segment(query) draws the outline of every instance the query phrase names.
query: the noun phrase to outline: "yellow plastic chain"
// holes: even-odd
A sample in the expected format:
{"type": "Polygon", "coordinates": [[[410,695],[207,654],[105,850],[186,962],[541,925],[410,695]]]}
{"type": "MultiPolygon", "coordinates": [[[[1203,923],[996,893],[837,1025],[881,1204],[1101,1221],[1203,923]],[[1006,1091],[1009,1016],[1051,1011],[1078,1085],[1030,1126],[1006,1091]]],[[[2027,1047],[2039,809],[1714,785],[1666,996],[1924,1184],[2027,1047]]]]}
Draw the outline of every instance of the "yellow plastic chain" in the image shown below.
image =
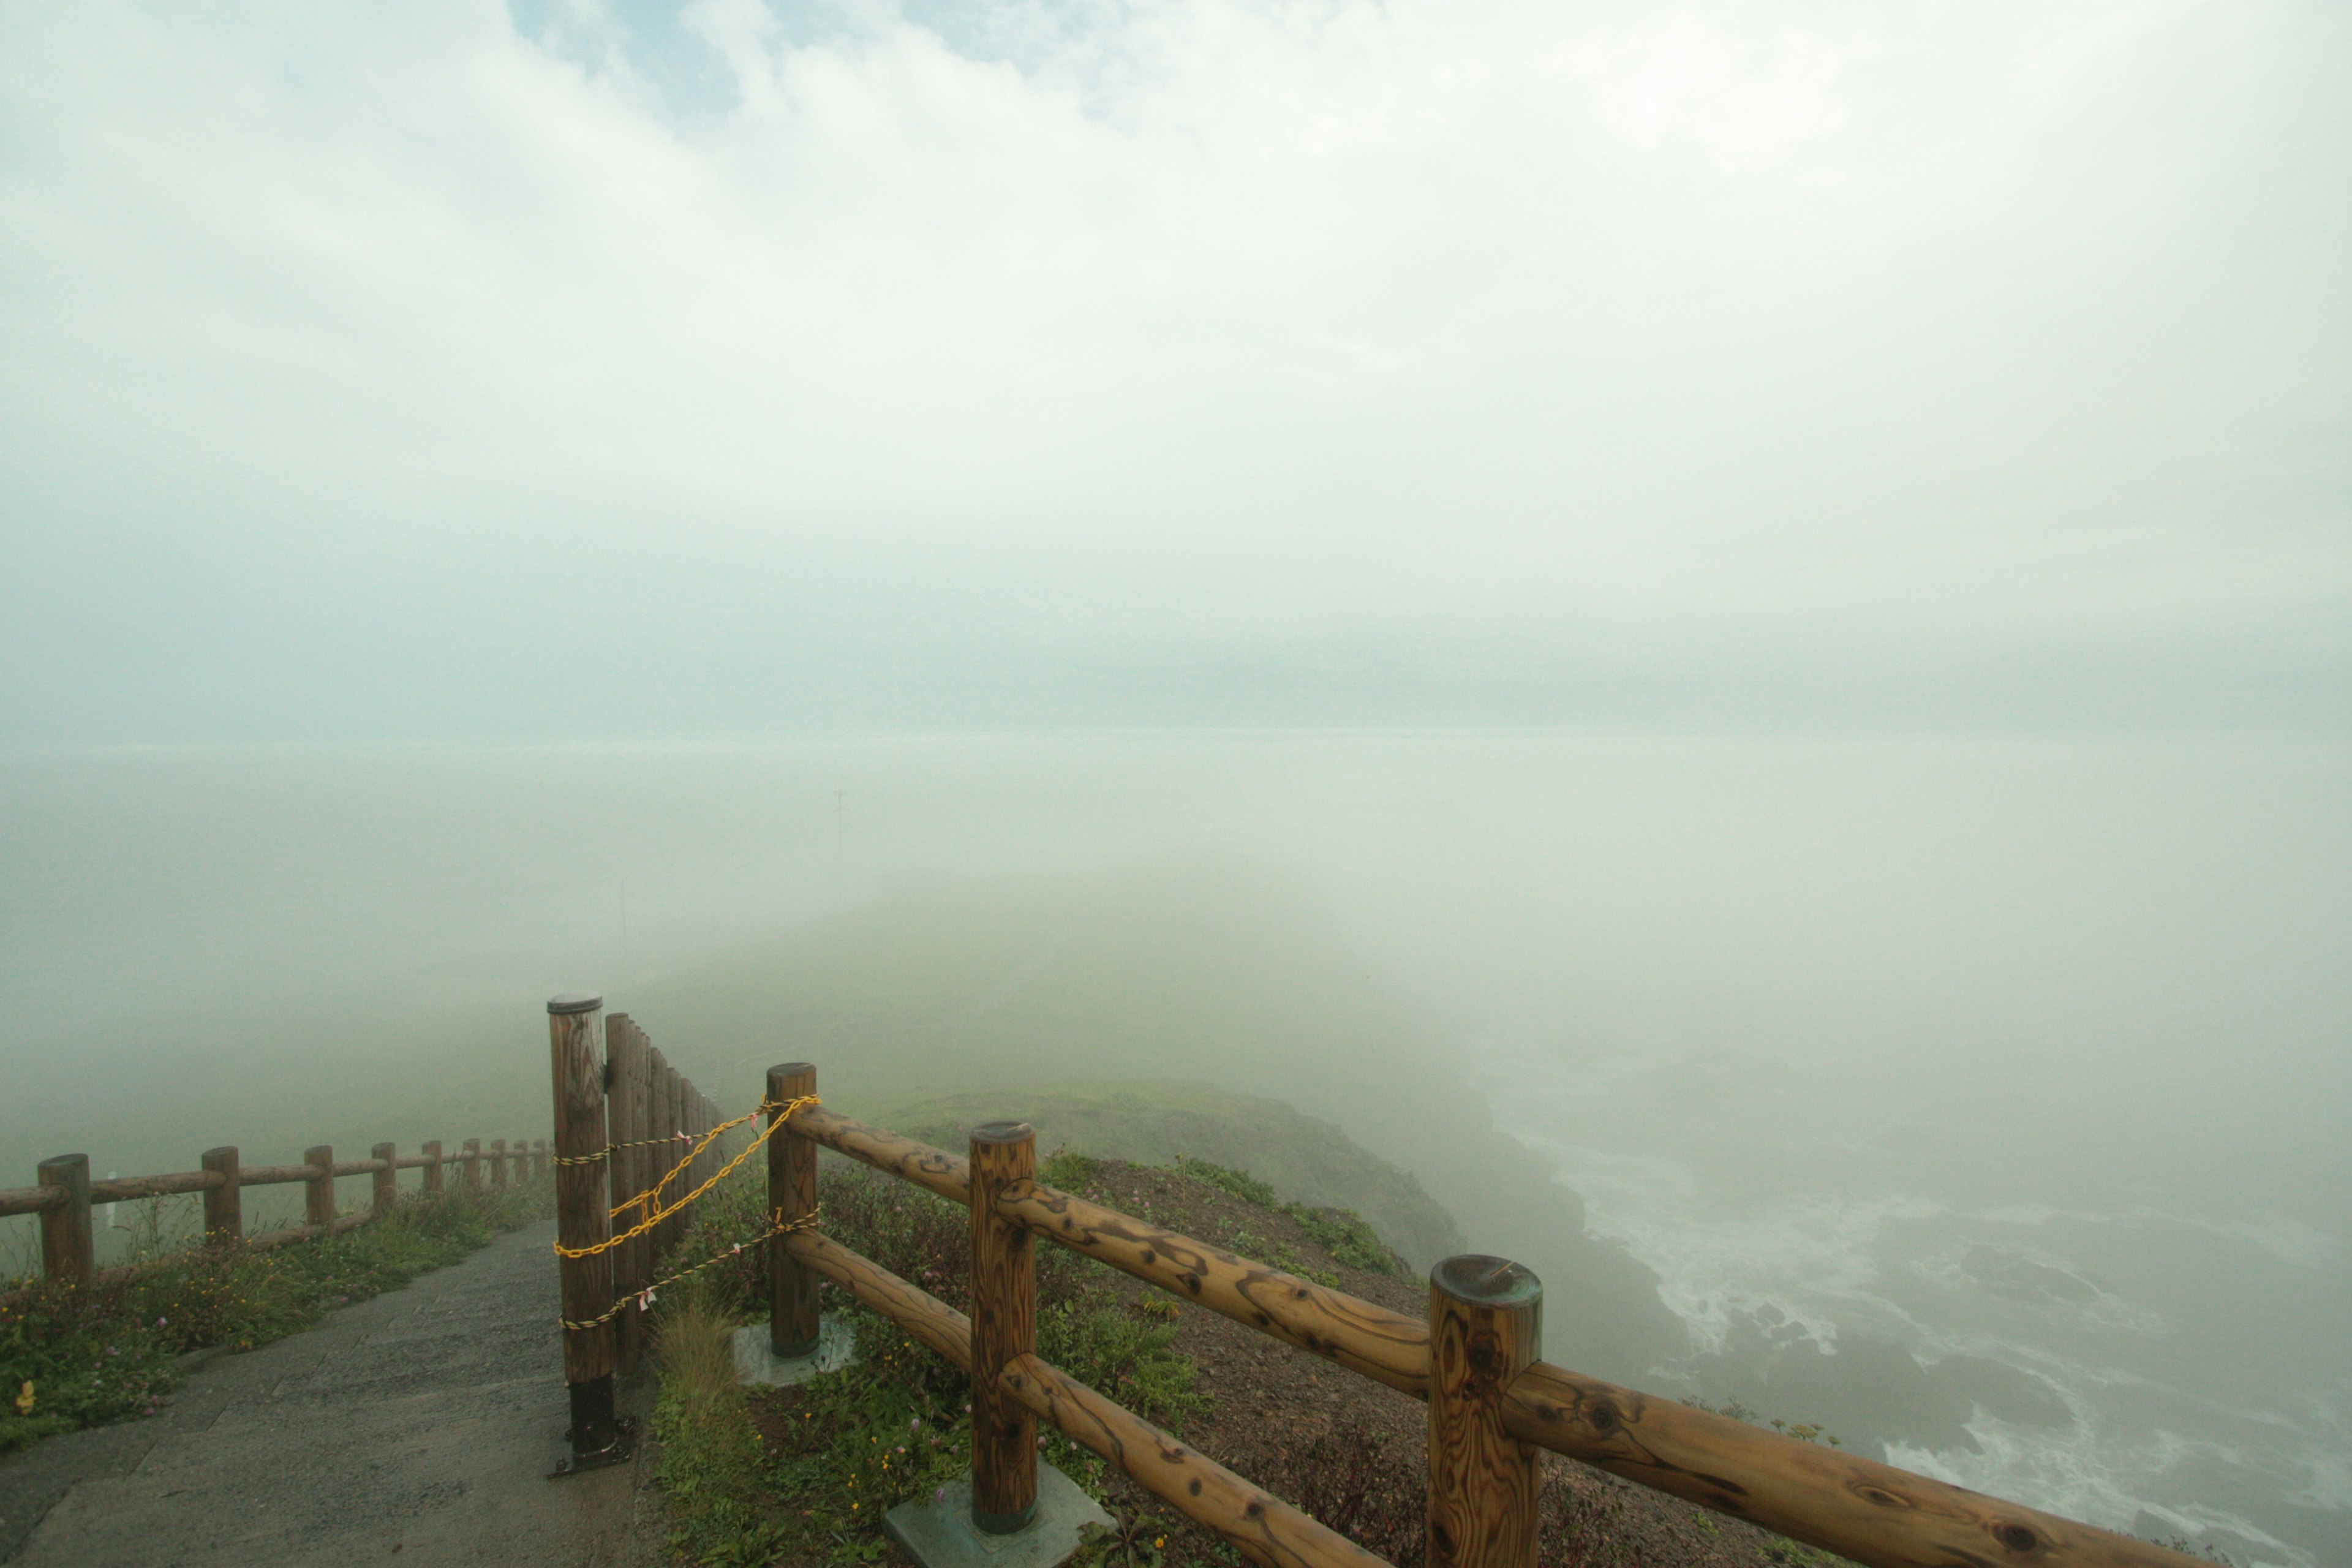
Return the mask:
{"type": "Polygon", "coordinates": [[[583,1321],[559,1318],[562,1328],[572,1331],[583,1331],[597,1328],[612,1321],[634,1301],[641,1309],[649,1309],[661,1289],[708,1267],[740,1254],[747,1247],[755,1247],[773,1237],[814,1226],[821,1215],[814,1210],[809,1214],[789,1222],[782,1221],[780,1213],[772,1215],[772,1223],[768,1230],[662,1279],[638,1292],[618,1300],[611,1309],[595,1318],[583,1321]]]}
{"type": "Polygon", "coordinates": [[[638,1209],[646,1215],[626,1231],[585,1247],[570,1248],[556,1241],[552,1248],[560,1258],[579,1258],[599,1255],[646,1233],[690,1205],[738,1169],[749,1156],[775,1134],[798,1110],[822,1102],[813,1094],[784,1102],[767,1102],[753,1111],[714,1127],[696,1142],[692,1150],[652,1187],[608,1211],[614,1219],[631,1208],[638,1209]],[[675,1178],[678,1177],[723,1133],[765,1112],[774,1112],[767,1127],[717,1173],[690,1192],[665,1206],[659,1203],[659,1194],[675,1178]]]}

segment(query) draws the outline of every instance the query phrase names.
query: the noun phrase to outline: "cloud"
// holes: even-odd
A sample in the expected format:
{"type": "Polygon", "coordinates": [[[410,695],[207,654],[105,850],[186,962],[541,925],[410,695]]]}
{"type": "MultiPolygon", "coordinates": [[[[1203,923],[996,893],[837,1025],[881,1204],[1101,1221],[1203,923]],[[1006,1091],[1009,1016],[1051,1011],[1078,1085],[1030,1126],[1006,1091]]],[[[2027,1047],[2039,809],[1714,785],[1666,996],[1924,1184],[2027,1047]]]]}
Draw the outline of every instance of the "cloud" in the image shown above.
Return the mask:
{"type": "MultiPolygon", "coordinates": [[[[1755,635],[1851,658],[1991,660],[2020,637],[2163,687],[2187,653],[2145,664],[2144,644],[2243,658],[2290,694],[2343,639],[2352,569],[2345,515],[2347,383],[2346,20],[2315,5],[1691,7],[1234,4],[899,9],[716,0],[677,13],[583,3],[520,11],[458,3],[390,15],[100,5],[9,12],[0,31],[0,480],[35,614],[13,644],[113,650],[121,679],[94,689],[51,659],[12,667],[44,694],[5,722],[35,733],[65,711],[154,707],[133,606],[173,577],[236,589],[252,626],[181,611],[198,708],[263,722],[234,689],[232,646],[311,650],[313,706],[416,653],[397,624],[448,624],[492,570],[673,595],[645,632],[690,669],[730,582],[770,582],[808,613],[991,658],[1019,642],[1038,681],[1072,661],[1164,668],[1168,649],[1385,648],[1363,679],[1439,647],[1517,648],[1674,647],[1676,670],[1706,671],[1755,635]],[[380,629],[339,639],[295,608],[333,587],[380,629]]],[[[523,698],[540,676],[506,662],[472,685],[523,698]]],[[[789,632],[750,626],[740,663],[782,658],[789,632]]],[[[513,613],[545,626],[563,606],[528,594],[513,613]]]]}

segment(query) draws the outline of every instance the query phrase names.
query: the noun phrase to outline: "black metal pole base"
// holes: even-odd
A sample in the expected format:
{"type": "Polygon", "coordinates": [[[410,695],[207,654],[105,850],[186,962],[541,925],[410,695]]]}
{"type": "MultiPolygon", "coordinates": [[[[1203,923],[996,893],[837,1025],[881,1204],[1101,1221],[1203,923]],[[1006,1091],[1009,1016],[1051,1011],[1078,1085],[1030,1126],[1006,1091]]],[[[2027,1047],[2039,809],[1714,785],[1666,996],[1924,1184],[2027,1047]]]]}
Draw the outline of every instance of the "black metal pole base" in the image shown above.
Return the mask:
{"type": "Polygon", "coordinates": [[[549,1479],[625,1463],[633,1457],[634,1423],[614,1414],[613,1377],[609,1374],[569,1386],[572,1421],[566,1447],[560,1449],[549,1472],[549,1479]]]}

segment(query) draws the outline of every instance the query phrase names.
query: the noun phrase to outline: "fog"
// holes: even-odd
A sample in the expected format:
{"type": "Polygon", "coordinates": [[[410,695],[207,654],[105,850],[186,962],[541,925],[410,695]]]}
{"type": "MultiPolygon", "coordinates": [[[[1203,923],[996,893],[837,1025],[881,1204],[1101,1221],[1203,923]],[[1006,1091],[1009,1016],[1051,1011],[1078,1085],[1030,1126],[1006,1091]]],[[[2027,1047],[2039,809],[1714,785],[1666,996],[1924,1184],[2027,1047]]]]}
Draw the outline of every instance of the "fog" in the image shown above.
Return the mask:
{"type": "Polygon", "coordinates": [[[814,1058],[833,1100],[868,1116],[953,1089],[1005,1095],[1078,1079],[1193,1079],[1293,1103],[1414,1173],[1475,1245],[1525,1257],[1551,1280],[1550,1352],[1598,1374],[1830,1426],[1864,1451],[2120,1528],[2203,1537],[2251,1561],[2322,1563],[2344,1542],[2347,1335],[2352,984],[2352,746],[2333,739],[2233,736],[1811,739],[1542,732],[1308,734],[1142,731],[700,746],[163,748],[22,757],[8,769],[7,1159],[86,1147],[104,1169],[175,1168],[225,1136],[269,1151],[540,1125],[544,994],[593,984],[725,1103],[749,1102],[772,1059],[814,1058]]]}
{"type": "Polygon", "coordinates": [[[0,1167],[82,1148],[100,1172],[184,1169],[195,1151],[524,1133],[544,1125],[544,998],[594,988],[725,1105],[748,1104],[770,1061],[814,1059],[828,1100],[878,1118],[942,1093],[1175,1079],[1283,1100],[1414,1175],[1474,1248],[1522,1258],[1547,1281],[1546,1352],[1593,1374],[1835,1430],[1856,1450],[2092,1521],[2298,1568],[2352,1555],[2352,19],[2327,4],[1027,4],[451,2],[388,14],[92,5],[0,13],[0,1167]]]}

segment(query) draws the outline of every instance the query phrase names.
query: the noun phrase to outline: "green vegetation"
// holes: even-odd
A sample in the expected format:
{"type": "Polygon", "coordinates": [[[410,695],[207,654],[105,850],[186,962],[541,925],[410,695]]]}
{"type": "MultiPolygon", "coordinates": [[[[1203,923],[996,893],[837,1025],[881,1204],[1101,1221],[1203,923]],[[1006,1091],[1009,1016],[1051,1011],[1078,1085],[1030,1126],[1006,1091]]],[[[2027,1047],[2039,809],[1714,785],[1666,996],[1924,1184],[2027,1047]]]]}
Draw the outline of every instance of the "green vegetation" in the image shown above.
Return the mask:
{"type": "MultiPolygon", "coordinates": [[[[829,1296],[828,1308],[854,1327],[859,1357],[851,1368],[791,1389],[749,1389],[735,1383],[729,1337],[763,1310],[757,1256],[729,1253],[734,1240],[760,1229],[760,1186],[741,1178],[705,1201],[706,1211],[668,1267],[724,1254],[729,1261],[696,1273],[656,1297],[654,1328],[662,1386],[654,1423],[663,1446],[657,1475],[673,1506],[673,1547],[705,1568],[739,1568],[777,1561],[863,1563],[883,1553],[882,1516],[888,1510],[970,1471],[970,1381],[878,1316],[829,1296]]],[[[1176,1430],[1200,1407],[1191,1360],[1171,1351],[1175,1330],[1165,1312],[1139,1312],[1118,1303],[1098,1266],[1051,1247],[1037,1256],[1039,1351],[1047,1360],[1155,1423],[1176,1430]]],[[[969,1309],[967,1214],[909,1186],[862,1171],[835,1169],[820,1184],[825,1233],[960,1309],[969,1309]]],[[[1093,1493],[1103,1490],[1107,1468],[1093,1455],[1049,1431],[1041,1455],[1093,1493]]]]}
{"type": "MultiPolygon", "coordinates": [[[[1352,1210],[1281,1201],[1274,1187],[1244,1172],[1181,1154],[1176,1161],[1178,1171],[1260,1207],[1286,1215],[1300,1225],[1311,1240],[1329,1252],[1335,1260],[1349,1267],[1385,1272],[1407,1270],[1405,1263],[1385,1245],[1369,1223],[1352,1210]]],[[[1284,1247],[1271,1261],[1328,1286],[1337,1286],[1337,1278],[1304,1267],[1284,1247]]]]}
{"type": "Polygon", "coordinates": [[[26,1280],[0,1294],[0,1453],[54,1433],[152,1413],[182,1379],[176,1359],[190,1350],[219,1346],[243,1351],[308,1327],[331,1309],[398,1288],[418,1275],[458,1260],[501,1233],[551,1213],[551,1181],[505,1191],[409,1197],[382,1219],[327,1239],[270,1247],[193,1246],[194,1201],[153,1200],[128,1274],[79,1289],[26,1280]]]}
{"type": "MultiPolygon", "coordinates": [[[[892,1107],[870,1118],[919,1141],[960,1151],[971,1124],[1009,1117],[1025,1121],[1037,1129],[1040,1149],[1063,1149],[1073,1162],[1108,1158],[1185,1171],[1243,1201],[1273,1211],[1286,1208],[1277,1193],[1302,1199],[1308,1214],[1345,1213],[1381,1255],[1391,1241],[1407,1258],[1425,1263],[1464,1249],[1465,1244],[1452,1219],[1408,1174],[1354,1142],[1342,1130],[1276,1100],[1234,1094],[1200,1083],[1156,1079],[1072,1081],[945,1097],[892,1107]]],[[[1049,1184],[1073,1188],[1083,1184],[1040,1171],[1049,1184]]]]}

